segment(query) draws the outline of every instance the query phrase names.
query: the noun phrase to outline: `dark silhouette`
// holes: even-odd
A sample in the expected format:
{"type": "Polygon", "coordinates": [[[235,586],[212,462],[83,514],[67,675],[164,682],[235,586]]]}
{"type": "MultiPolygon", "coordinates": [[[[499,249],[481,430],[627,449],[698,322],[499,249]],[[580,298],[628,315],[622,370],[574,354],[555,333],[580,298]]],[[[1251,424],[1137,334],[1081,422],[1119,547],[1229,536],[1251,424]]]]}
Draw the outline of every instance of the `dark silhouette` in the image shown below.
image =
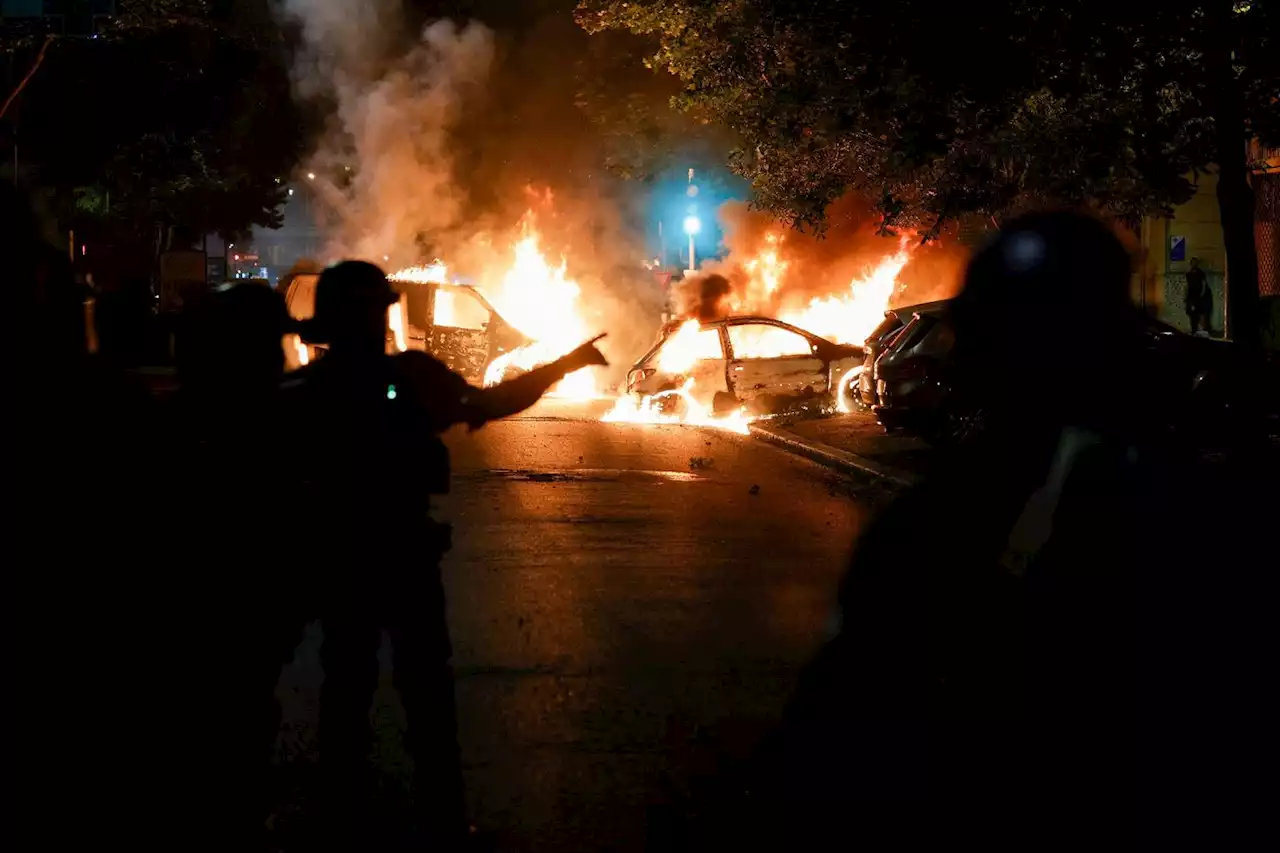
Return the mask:
{"type": "Polygon", "coordinates": [[[1206,274],[1201,268],[1199,258],[1192,257],[1186,276],[1187,286],[1185,308],[1190,324],[1190,330],[1192,334],[1202,330],[1206,333],[1210,333],[1210,322],[1213,304],[1212,294],[1209,288],[1206,274]]]}
{"type": "Polygon", "coordinates": [[[284,372],[282,338],[292,327],[281,296],[263,284],[226,284],[186,307],[176,352],[182,385],[170,434],[176,463],[169,493],[177,501],[169,530],[174,536],[171,549],[199,591],[177,612],[183,620],[198,617],[189,653],[197,663],[178,687],[208,734],[208,759],[192,764],[188,755],[171,773],[190,780],[189,811],[198,821],[208,850],[244,849],[252,842],[261,842],[270,803],[266,783],[271,748],[279,725],[279,707],[273,695],[282,664],[288,661],[307,620],[316,616],[316,604],[299,575],[301,551],[291,542],[310,507],[296,498],[296,456],[281,452],[275,439],[288,427],[280,385],[284,372]]]}
{"type": "Polygon", "coordinates": [[[315,512],[308,571],[324,583],[322,663],[325,673],[321,702],[320,747],[326,798],[323,806],[332,826],[325,842],[340,850],[365,849],[369,843],[369,776],[366,764],[372,737],[368,715],[377,677],[377,652],[381,630],[388,631],[394,651],[393,680],[408,716],[407,748],[414,764],[413,794],[418,832],[438,849],[454,849],[465,840],[466,825],[452,688],[451,651],[439,562],[450,546],[450,528],[430,519],[430,498],[449,489],[448,453],[439,435],[455,423],[473,428],[530,407],[552,385],[574,369],[606,363],[591,341],[559,360],[489,389],[477,389],[425,352],[387,355],[387,308],[399,299],[379,268],[363,262],[344,262],[324,272],[317,286],[315,316],[303,326],[304,341],[329,344],[327,355],[297,373],[290,385],[310,470],[302,488],[315,512]]]}
{"type": "Polygon", "coordinates": [[[0,187],[0,333],[5,345],[6,410],[4,539],[6,550],[6,688],[13,717],[8,723],[7,769],[14,779],[10,815],[23,829],[11,825],[12,833],[38,839],[40,846],[66,848],[126,837],[137,850],[152,845],[159,822],[145,823],[141,817],[155,789],[148,728],[138,710],[152,700],[143,601],[151,597],[156,557],[145,537],[145,502],[152,498],[144,438],[148,412],[146,394],[103,366],[87,352],[83,291],[77,286],[67,254],[44,241],[38,222],[22,195],[9,185],[0,187]]]}
{"type": "Polygon", "coordinates": [[[1071,214],[1050,212],[1014,220],[973,260],[954,310],[957,386],[986,416],[985,430],[885,511],[862,535],[840,593],[841,628],[804,675],[792,702],[767,787],[782,806],[781,847],[816,849],[825,838],[868,849],[932,849],[978,841],[984,849],[1043,849],[1049,843],[1075,849],[1103,835],[1120,850],[1132,847],[1134,807],[1133,590],[1146,527],[1150,476],[1139,365],[1141,317],[1128,301],[1129,257],[1103,224],[1071,214]],[[1101,353],[1114,372],[1102,399],[1075,394],[1080,316],[1091,316],[1090,353],[1101,353]]]}

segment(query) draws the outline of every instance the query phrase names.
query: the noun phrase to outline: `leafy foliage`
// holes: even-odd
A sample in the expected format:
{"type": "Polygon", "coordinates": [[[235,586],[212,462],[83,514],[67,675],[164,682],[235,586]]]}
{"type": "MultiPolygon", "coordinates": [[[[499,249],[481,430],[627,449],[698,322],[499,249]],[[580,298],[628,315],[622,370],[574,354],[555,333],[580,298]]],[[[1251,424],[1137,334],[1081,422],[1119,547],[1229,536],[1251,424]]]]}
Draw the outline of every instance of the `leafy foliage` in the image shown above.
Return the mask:
{"type": "Polygon", "coordinates": [[[119,3],[119,14],[97,39],[62,39],[16,103],[13,116],[25,171],[37,171],[39,183],[53,194],[66,225],[95,223],[143,232],[176,227],[193,234],[217,232],[235,236],[253,226],[277,226],[285,191],[279,180],[296,162],[300,135],[279,33],[234,29],[227,4],[190,0],[135,0],[119,3]]]}
{"type": "Polygon", "coordinates": [[[1090,202],[1124,218],[1164,210],[1191,195],[1187,173],[1215,161],[1221,141],[1214,135],[1215,93],[1224,87],[1211,58],[1235,52],[1228,84],[1247,115],[1238,136],[1275,134],[1280,70],[1273,61],[1278,39],[1276,0],[1164,3],[1152,8],[1119,4],[1005,1],[941,4],[915,0],[815,4],[795,0],[582,0],[577,20],[590,31],[625,30],[651,39],[650,67],[669,71],[683,86],[675,103],[695,118],[729,127],[740,138],[730,163],[753,184],[756,204],[800,224],[820,224],[828,204],[851,189],[878,200],[889,225],[935,226],[966,211],[1000,215],[1036,201],[1090,202]]]}

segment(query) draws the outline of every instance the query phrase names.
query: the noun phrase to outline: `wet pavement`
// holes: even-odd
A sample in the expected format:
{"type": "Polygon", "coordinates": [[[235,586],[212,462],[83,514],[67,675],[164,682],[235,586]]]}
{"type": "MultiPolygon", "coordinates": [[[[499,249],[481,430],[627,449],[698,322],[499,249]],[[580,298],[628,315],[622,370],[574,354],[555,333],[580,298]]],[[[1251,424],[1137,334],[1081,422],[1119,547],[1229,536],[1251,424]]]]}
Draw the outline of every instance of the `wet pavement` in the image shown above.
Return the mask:
{"type": "MultiPolygon", "coordinates": [[[[450,434],[455,486],[438,515],[453,524],[455,545],[445,564],[463,759],[473,822],[495,834],[502,851],[627,851],[644,849],[657,815],[680,812],[701,748],[746,754],[779,712],[799,667],[814,651],[831,616],[837,583],[856,531],[868,512],[832,472],[754,439],[698,429],[597,423],[588,408],[552,404],[476,432],[450,434]]],[[[314,629],[282,682],[287,724],[305,740],[318,682],[314,629]]],[[[380,733],[379,762],[390,777],[405,777],[394,742],[401,717],[386,677],[374,710],[380,733]]]]}

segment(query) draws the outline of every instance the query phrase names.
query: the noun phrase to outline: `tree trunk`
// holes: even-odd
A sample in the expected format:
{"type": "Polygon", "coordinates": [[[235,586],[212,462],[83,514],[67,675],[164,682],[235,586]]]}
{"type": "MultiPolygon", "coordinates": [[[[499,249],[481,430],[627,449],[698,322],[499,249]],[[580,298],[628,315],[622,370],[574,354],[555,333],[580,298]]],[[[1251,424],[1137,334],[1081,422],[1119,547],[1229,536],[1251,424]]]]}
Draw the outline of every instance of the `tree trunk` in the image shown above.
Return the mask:
{"type": "MultiPolygon", "coordinates": [[[[1211,78],[1218,172],[1217,196],[1227,258],[1227,279],[1225,291],[1224,317],[1232,339],[1244,347],[1257,348],[1261,343],[1261,328],[1257,249],[1255,239],[1255,195],[1249,180],[1242,92],[1233,70],[1233,55],[1227,44],[1222,44],[1205,59],[1213,64],[1211,78]]],[[[1229,22],[1219,21],[1218,28],[1225,36],[1229,31],[1229,22]]]]}

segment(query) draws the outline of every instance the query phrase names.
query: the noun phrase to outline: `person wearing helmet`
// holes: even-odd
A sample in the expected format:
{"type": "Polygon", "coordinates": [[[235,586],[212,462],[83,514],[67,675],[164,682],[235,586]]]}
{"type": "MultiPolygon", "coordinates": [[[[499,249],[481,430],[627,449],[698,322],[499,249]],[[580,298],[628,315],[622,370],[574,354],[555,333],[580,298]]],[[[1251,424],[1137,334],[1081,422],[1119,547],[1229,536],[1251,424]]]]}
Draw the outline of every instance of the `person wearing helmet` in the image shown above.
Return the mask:
{"type": "Polygon", "coordinates": [[[790,847],[801,850],[845,833],[870,849],[925,849],[979,840],[985,849],[1039,849],[1048,832],[1066,848],[1086,846],[1101,833],[1127,849],[1133,840],[1133,744],[1124,722],[1133,711],[1133,584],[1143,519],[1145,409],[1138,371],[1142,317],[1128,299],[1129,256],[1105,224],[1075,213],[1047,212],[1014,219],[973,258],[953,310],[958,391],[985,412],[985,429],[885,510],[860,538],[840,592],[840,630],[805,672],[787,714],[777,778],[790,847]],[[1084,353],[1111,371],[1100,399],[1078,393],[1084,353]],[[1073,812],[1073,795],[1087,790],[1087,805],[1073,812]]]}
{"type": "Polygon", "coordinates": [[[359,849],[368,792],[365,762],[371,742],[368,713],[377,680],[380,630],[389,632],[394,652],[393,680],[407,713],[407,746],[414,762],[414,798],[418,829],[426,839],[450,850],[464,838],[466,827],[452,688],[451,655],[439,561],[450,546],[450,529],[429,519],[431,497],[449,490],[449,459],[440,434],[457,423],[473,429],[528,408],[565,375],[580,368],[607,364],[592,340],[558,360],[491,388],[477,389],[429,354],[415,351],[386,355],[387,309],[399,299],[382,271],[370,263],[347,261],[325,270],[317,284],[315,315],[300,326],[304,341],[328,343],[327,355],[293,374],[287,389],[295,396],[300,422],[314,426],[301,450],[309,468],[302,494],[314,496],[307,555],[327,585],[322,604],[324,685],[321,698],[320,749],[332,841],[343,849],[359,849]]]}
{"type": "Polygon", "coordinates": [[[305,507],[294,500],[279,501],[279,494],[293,495],[298,459],[280,452],[273,438],[289,426],[283,407],[284,352],[281,339],[294,327],[280,294],[261,284],[242,281],[224,284],[186,304],[175,351],[181,386],[173,405],[171,428],[160,431],[175,443],[166,468],[170,518],[159,534],[196,592],[165,612],[174,622],[171,634],[188,638],[183,653],[199,665],[180,668],[169,690],[190,700],[182,704],[200,717],[211,741],[204,760],[194,769],[187,755],[168,773],[172,787],[189,786],[187,813],[202,827],[211,848],[229,849],[258,842],[270,807],[267,781],[280,710],[274,693],[282,665],[290,658],[308,618],[314,618],[314,603],[297,596],[298,587],[289,570],[295,552],[288,535],[305,522],[305,507]],[[208,630],[215,625],[235,626],[224,630],[208,630]]]}

